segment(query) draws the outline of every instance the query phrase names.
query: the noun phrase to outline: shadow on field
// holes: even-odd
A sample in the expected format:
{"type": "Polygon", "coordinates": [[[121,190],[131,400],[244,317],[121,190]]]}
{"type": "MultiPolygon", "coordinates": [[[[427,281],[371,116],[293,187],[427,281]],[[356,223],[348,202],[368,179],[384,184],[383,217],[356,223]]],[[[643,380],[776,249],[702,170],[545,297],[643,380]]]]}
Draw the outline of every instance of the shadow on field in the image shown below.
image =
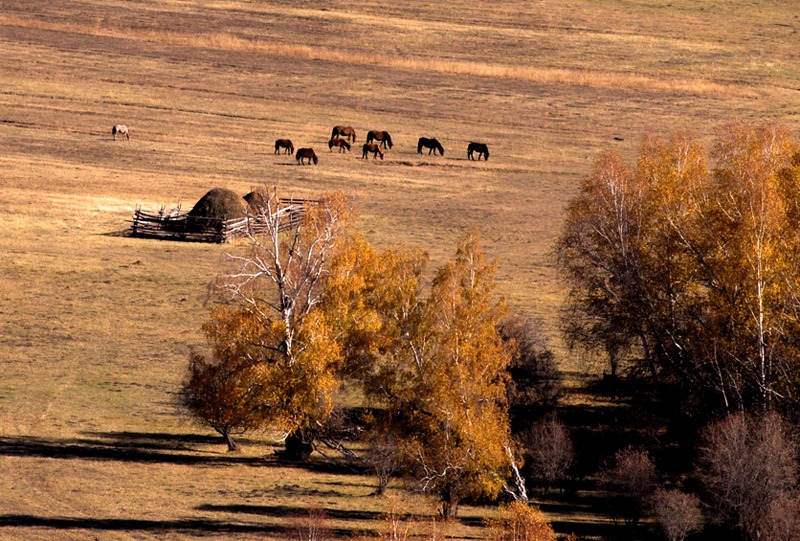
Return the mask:
{"type": "MultiPolygon", "coordinates": [[[[222,453],[218,455],[200,454],[193,447],[200,445],[217,444],[223,450],[224,446],[219,438],[187,434],[140,433],[121,432],[123,433],[89,433],[95,437],[64,439],[48,439],[28,436],[16,437],[0,437],[0,456],[37,457],[63,459],[82,459],[150,463],[164,463],[188,465],[222,466],[237,465],[262,466],[267,459],[260,457],[247,457],[229,453],[222,453]]],[[[246,439],[241,442],[247,444],[246,439]]]]}
{"type": "MultiPolygon", "coordinates": [[[[211,504],[205,504],[197,507],[198,510],[225,513],[231,513],[285,518],[290,517],[305,518],[309,516],[309,507],[302,507],[279,505],[266,505],[232,504],[223,505],[211,504]]],[[[352,510],[344,510],[324,508],[320,510],[326,519],[370,521],[383,519],[386,514],[376,511],[352,510]]]]}
{"type": "Polygon", "coordinates": [[[188,534],[205,535],[217,533],[289,534],[293,529],[283,526],[259,524],[239,524],[203,519],[163,520],[125,519],[102,519],[63,517],[42,517],[30,515],[9,514],[11,515],[0,515],[0,528],[9,527],[49,528],[59,530],[135,531],[158,532],[170,533],[179,532],[188,534]]]}

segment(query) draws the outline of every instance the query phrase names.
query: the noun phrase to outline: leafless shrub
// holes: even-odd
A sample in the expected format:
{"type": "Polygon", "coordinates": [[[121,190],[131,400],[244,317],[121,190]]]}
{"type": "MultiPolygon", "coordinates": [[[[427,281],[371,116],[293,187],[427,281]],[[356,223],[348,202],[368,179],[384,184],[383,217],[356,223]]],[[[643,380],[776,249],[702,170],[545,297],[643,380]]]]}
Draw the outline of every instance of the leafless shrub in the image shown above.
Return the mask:
{"type": "Polygon", "coordinates": [[[621,518],[628,527],[635,527],[643,516],[648,502],[656,487],[657,473],[656,468],[646,451],[629,447],[615,453],[614,463],[600,474],[602,488],[610,493],[611,512],[615,519],[621,518]]]}
{"type": "Polygon", "coordinates": [[[712,503],[719,514],[728,524],[742,532],[747,538],[762,541],[769,539],[789,539],[785,533],[797,529],[797,521],[790,525],[793,510],[797,509],[797,482],[798,468],[796,443],[790,436],[786,424],[777,413],[769,413],[763,416],[755,416],[739,413],[728,417],[709,426],[705,431],[702,452],[702,479],[712,498],[712,503]]]}
{"type": "Polygon", "coordinates": [[[700,500],[696,495],[684,493],[676,489],[669,490],[659,489],[654,493],[651,502],[652,510],[659,525],[670,541],[682,541],[691,533],[699,530],[702,525],[703,519],[700,507],[700,500]]]}
{"type": "Polygon", "coordinates": [[[532,319],[516,316],[505,319],[499,326],[500,334],[506,342],[513,341],[517,348],[508,369],[511,379],[507,387],[509,402],[512,406],[542,406],[547,407],[555,405],[562,392],[562,380],[553,354],[548,347],[538,327],[532,319]]]}
{"type": "Polygon", "coordinates": [[[370,432],[366,439],[369,446],[364,458],[366,462],[376,476],[377,480],[376,495],[383,495],[391,479],[400,473],[404,462],[399,455],[399,449],[401,445],[394,432],[377,428],[370,432]]]}
{"type": "Polygon", "coordinates": [[[327,517],[323,509],[316,506],[309,507],[307,516],[299,520],[296,529],[296,541],[328,541],[332,539],[332,535],[327,523],[327,517]]]}
{"type": "Polygon", "coordinates": [[[550,415],[532,426],[528,435],[526,443],[526,456],[532,472],[536,477],[544,481],[546,488],[546,492],[552,488],[553,484],[563,479],[574,460],[574,450],[568,429],[563,425],[555,415],[550,415]]]}

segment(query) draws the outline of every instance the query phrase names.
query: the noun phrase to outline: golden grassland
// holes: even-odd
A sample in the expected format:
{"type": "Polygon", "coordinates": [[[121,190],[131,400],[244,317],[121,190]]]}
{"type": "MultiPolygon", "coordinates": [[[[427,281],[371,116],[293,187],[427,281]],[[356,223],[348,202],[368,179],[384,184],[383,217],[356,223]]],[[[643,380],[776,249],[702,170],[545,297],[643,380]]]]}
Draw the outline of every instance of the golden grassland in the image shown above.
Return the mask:
{"type": "MultiPolygon", "coordinates": [[[[576,373],[581,366],[558,346],[556,313],[563,293],[550,253],[568,201],[600,150],[614,149],[633,161],[642,134],[688,128],[707,138],[727,121],[781,117],[796,131],[800,126],[800,22],[794,1],[718,2],[605,0],[474,2],[310,2],[297,7],[269,1],[100,0],[33,2],[0,1],[0,337],[0,539],[111,539],[274,538],[293,533],[293,516],[315,506],[325,511],[334,534],[344,537],[373,534],[385,526],[381,516],[393,505],[424,515],[431,505],[393,488],[398,503],[373,496],[370,478],[325,469],[330,464],[320,457],[310,468],[286,467],[272,457],[275,441],[269,434],[254,434],[240,454],[229,455],[211,434],[179,417],[173,403],[191,348],[201,348],[207,286],[229,252],[246,248],[240,243],[219,246],[134,239],[124,235],[134,208],[182,205],[186,210],[211,187],[223,186],[244,194],[257,185],[277,183],[285,194],[308,198],[339,189],[354,199],[361,229],[378,246],[402,244],[427,249],[435,266],[451,255],[457,238],[469,227],[479,227],[487,253],[498,261],[498,287],[514,310],[540,319],[566,370],[576,373]],[[362,143],[367,129],[389,130],[396,144],[382,162],[324,151],[332,125],[354,125],[362,143]],[[318,150],[320,165],[300,168],[292,157],[273,155],[272,141],[284,137],[318,150]],[[442,158],[415,153],[419,136],[438,137],[447,151],[442,158]],[[467,161],[466,144],[473,139],[490,144],[489,162],[467,161]],[[131,140],[111,140],[110,126],[122,122],[130,126],[131,140]]],[[[445,532],[452,537],[481,537],[480,520],[490,509],[467,506],[445,532]]],[[[563,533],[604,520],[589,509],[579,509],[551,515],[563,533]]]]}

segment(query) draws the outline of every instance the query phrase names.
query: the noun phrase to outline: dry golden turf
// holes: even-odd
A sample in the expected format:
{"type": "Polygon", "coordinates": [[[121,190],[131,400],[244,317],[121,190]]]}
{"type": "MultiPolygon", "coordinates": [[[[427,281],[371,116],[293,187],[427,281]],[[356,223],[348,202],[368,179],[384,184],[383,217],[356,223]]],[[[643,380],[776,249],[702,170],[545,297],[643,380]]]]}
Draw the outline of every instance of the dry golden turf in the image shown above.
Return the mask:
{"type": "MultiPolygon", "coordinates": [[[[124,237],[134,207],[190,206],[213,186],[244,193],[263,183],[278,183],[285,194],[307,198],[339,189],[354,198],[366,236],[380,246],[400,244],[425,247],[436,265],[452,253],[456,239],[467,227],[479,227],[487,253],[499,261],[499,289],[515,310],[540,318],[567,371],[580,368],[558,345],[555,317],[563,291],[549,253],[567,202],[599,151],[612,148],[633,160],[642,134],[688,128],[706,137],[729,119],[783,118],[795,131],[800,127],[800,23],[795,0],[697,2],[688,0],[510,0],[503,2],[320,2],[138,0],[0,1],[0,364],[0,539],[110,539],[277,538],[291,533],[299,515],[312,506],[324,511],[334,536],[371,535],[385,527],[381,515],[393,506],[425,516],[431,506],[394,487],[395,501],[373,497],[371,479],[327,470],[321,457],[314,468],[290,468],[274,463],[271,434],[254,434],[241,454],[230,457],[212,435],[177,416],[173,401],[191,348],[200,348],[206,287],[226,254],[243,246],[185,244],[124,237]],[[396,145],[381,162],[324,150],[334,124],[354,125],[361,144],[368,129],[389,130],[396,145]],[[286,137],[317,150],[320,165],[300,167],[292,157],[273,154],[273,140],[286,137]],[[437,137],[447,150],[443,157],[415,153],[420,136],[437,137]],[[468,141],[486,142],[492,152],[489,162],[466,160],[468,141]],[[130,126],[131,139],[112,141],[110,130],[118,122],[130,126]]],[[[480,519],[489,509],[469,506],[445,532],[452,537],[481,537],[480,519]]],[[[597,514],[577,510],[552,517],[562,533],[602,520],[597,514]]]]}

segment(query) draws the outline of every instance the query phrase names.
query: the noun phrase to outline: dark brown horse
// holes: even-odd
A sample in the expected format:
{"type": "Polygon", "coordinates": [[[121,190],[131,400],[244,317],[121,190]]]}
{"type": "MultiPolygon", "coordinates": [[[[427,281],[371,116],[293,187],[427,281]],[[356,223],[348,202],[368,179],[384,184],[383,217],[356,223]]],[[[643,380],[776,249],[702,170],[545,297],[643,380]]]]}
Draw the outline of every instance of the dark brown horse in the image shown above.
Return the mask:
{"type": "Polygon", "coordinates": [[[488,146],[484,143],[470,142],[468,146],[467,155],[469,159],[474,159],[473,153],[478,152],[478,162],[482,155],[487,162],[489,157],[489,153],[488,146]]]}
{"type": "Polygon", "coordinates": [[[129,141],[129,130],[127,125],[121,124],[117,124],[112,127],[112,136],[114,140],[116,140],[116,134],[125,135],[129,141]]]}
{"type": "Polygon", "coordinates": [[[331,140],[339,137],[344,137],[348,141],[350,141],[351,136],[354,143],[356,140],[356,133],[353,127],[347,126],[335,126],[332,131],[331,140]]]}
{"type": "Polygon", "coordinates": [[[349,151],[351,149],[351,145],[344,139],[334,138],[329,140],[328,146],[331,151],[334,146],[339,148],[339,152],[349,151]]]}
{"type": "Polygon", "coordinates": [[[371,143],[374,141],[378,141],[383,148],[387,148],[391,149],[393,145],[391,137],[388,132],[384,131],[370,130],[367,135],[367,143],[371,143]]]}
{"type": "Polygon", "coordinates": [[[444,155],[444,148],[437,139],[433,138],[429,138],[421,137],[418,141],[418,153],[422,154],[422,148],[429,148],[429,156],[432,151],[435,156],[437,151],[442,155],[444,155]]]}
{"type": "Polygon", "coordinates": [[[291,140],[287,139],[277,139],[275,142],[275,149],[274,153],[276,154],[280,153],[281,149],[285,149],[283,151],[284,154],[294,154],[294,146],[291,140]]]}
{"type": "Polygon", "coordinates": [[[309,148],[299,148],[296,154],[296,160],[301,164],[299,165],[304,165],[304,159],[305,161],[307,158],[309,165],[313,159],[315,166],[318,162],[318,159],[313,149],[309,148]]]}
{"type": "Polygon", "coordinates": [[[379,144],[369,143],[365,143],[362,148],[362,159],[367,159],[369,153],[373,153],[373,160],[379,155],[383,161],[385,155],[381,152],[379,144]]]}

